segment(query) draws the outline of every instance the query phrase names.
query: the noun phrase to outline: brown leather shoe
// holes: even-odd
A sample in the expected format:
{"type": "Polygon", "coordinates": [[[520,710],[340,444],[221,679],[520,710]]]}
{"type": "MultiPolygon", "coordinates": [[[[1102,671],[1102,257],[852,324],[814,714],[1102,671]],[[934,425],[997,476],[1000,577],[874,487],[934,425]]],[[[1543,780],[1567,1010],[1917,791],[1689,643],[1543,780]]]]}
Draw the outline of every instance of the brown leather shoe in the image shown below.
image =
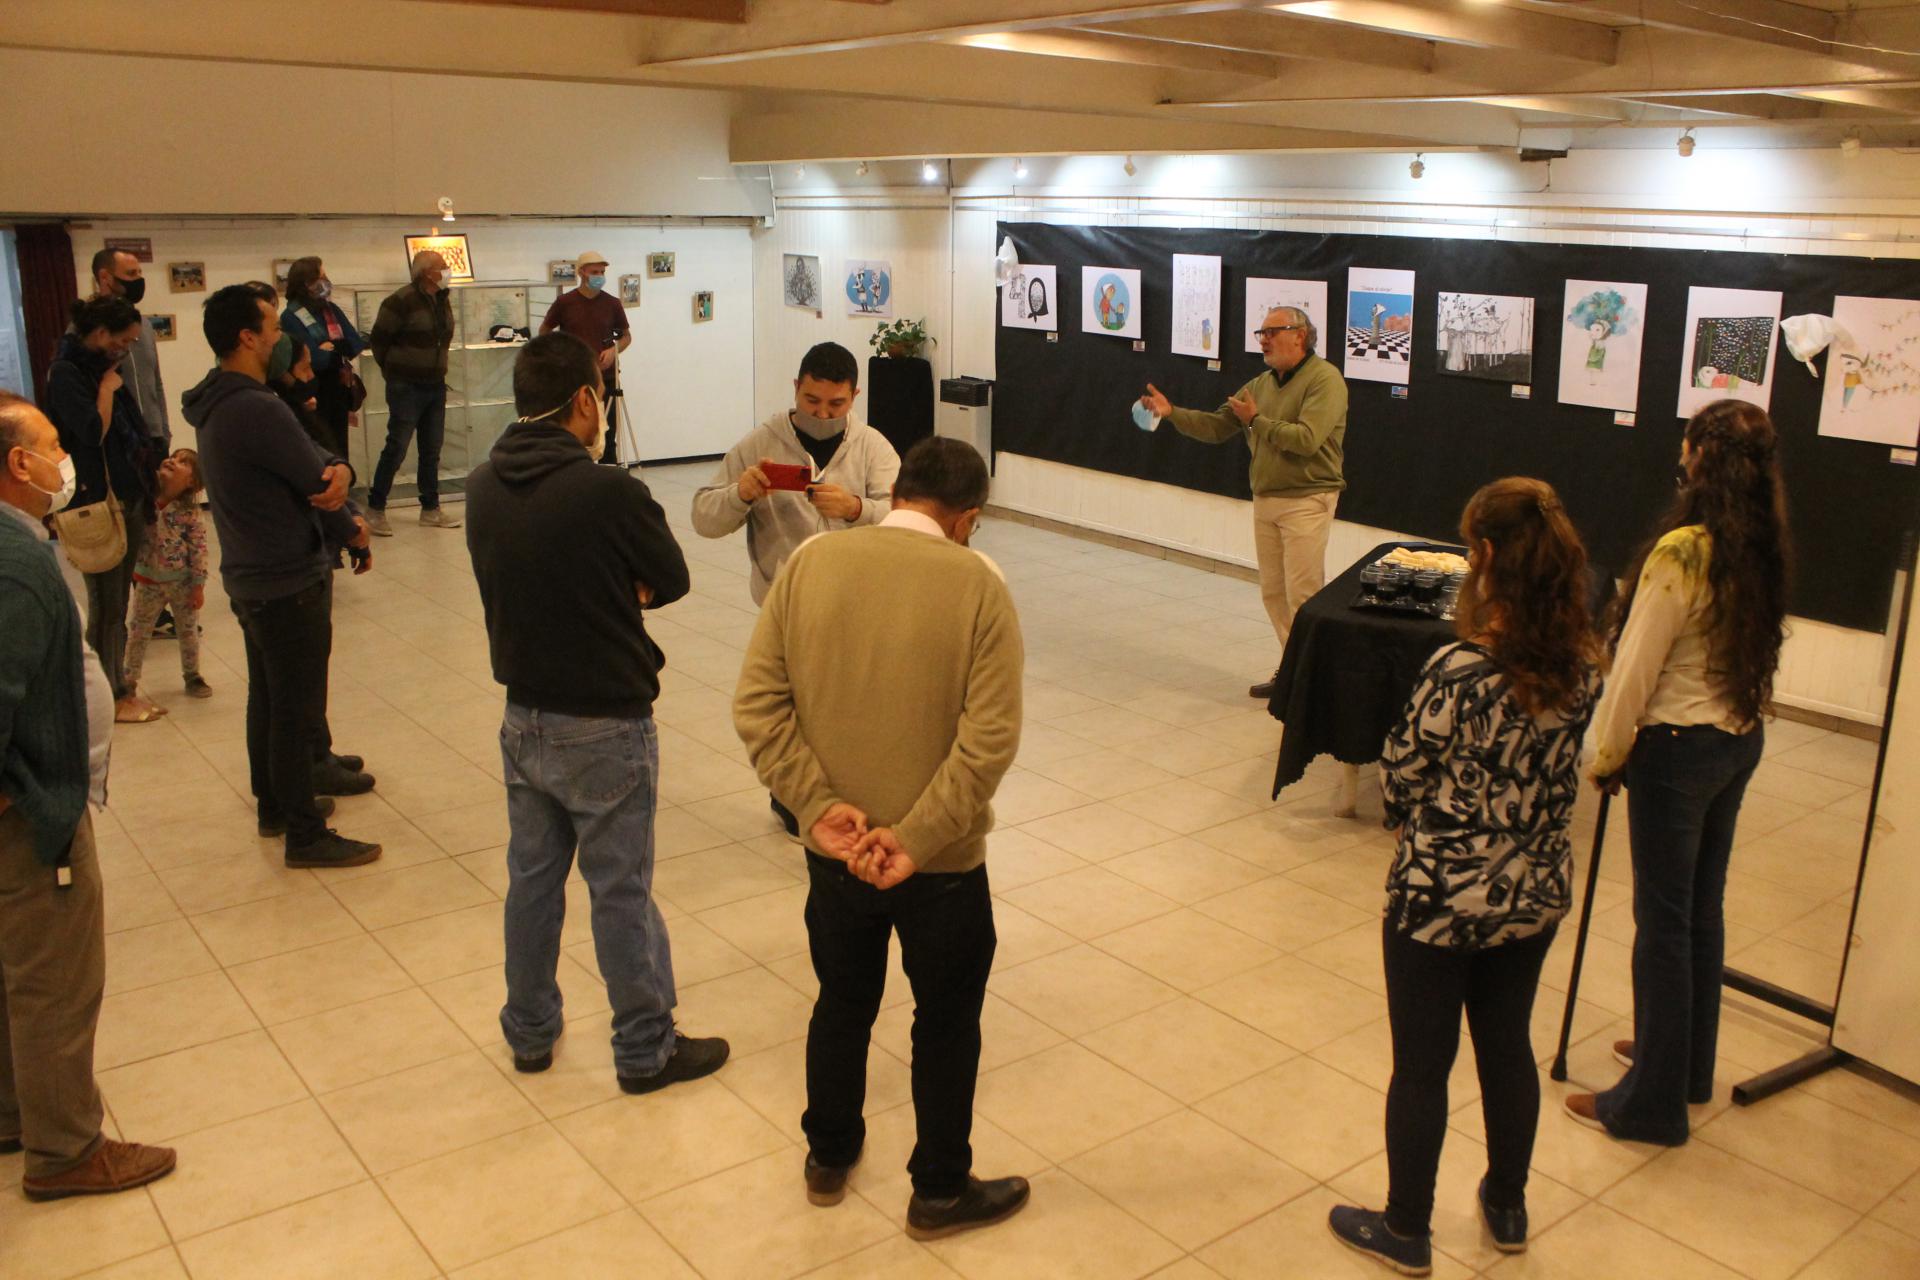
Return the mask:
{"type": "Polygon", "coordinates": [[[1630,1068],[1634,1065],[1634,1058],[1635,1042],[1629,1038],[1612,1042],[1612,1055],[1616,1062],[1623,1066],[1630,1068]]]}
{"type": "Polygon", "coordinates": [[[44,1201],[79,1195],[111,1194],[141,1186],[170,1174],[176,1168],[176,1153],[173,1149],[105,1139],[91,1156],[74,1168],[55,1175],[23,1178],[24,1194],[31,1200],[44,1201]]]}
{"type": "Polygon", "coordinates": [[[1606,1127],[1597,1114],[1596,1103],[1596,1095],[1589,1093],[1573,1093],[1566,1097],[1563,1104],[1565,1113],[1576,1122],[1599,1131],[1606,1132],[1606,1127]]]}

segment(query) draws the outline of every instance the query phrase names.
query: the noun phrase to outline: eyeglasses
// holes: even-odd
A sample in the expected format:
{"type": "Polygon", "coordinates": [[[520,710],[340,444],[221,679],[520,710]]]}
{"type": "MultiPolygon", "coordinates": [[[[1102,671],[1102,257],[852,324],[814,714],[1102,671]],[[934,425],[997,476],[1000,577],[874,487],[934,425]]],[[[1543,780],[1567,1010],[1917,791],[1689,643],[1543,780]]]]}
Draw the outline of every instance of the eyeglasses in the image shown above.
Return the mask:
{"type": "Polygon", "coordinates": [[[1252,332],[1257,339],[1270,339],[1280,333],[1305,329],[1307,326],[1299,324],[1257,328],[1252,332]]]}

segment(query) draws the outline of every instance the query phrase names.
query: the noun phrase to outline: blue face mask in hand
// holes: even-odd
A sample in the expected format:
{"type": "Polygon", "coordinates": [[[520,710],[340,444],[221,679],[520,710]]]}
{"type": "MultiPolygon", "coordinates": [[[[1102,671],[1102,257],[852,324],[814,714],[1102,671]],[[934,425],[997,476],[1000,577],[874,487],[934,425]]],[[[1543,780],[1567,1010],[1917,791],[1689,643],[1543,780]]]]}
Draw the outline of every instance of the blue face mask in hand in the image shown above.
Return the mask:
{"type": "Polygon", "coordinates": [[[1132,408],[1132,417],[1134,422],[1142,431],[1149,432],[1155,431],[1160,421],[1159,417],[1138,400],[1134,400],[1132,408]]]}

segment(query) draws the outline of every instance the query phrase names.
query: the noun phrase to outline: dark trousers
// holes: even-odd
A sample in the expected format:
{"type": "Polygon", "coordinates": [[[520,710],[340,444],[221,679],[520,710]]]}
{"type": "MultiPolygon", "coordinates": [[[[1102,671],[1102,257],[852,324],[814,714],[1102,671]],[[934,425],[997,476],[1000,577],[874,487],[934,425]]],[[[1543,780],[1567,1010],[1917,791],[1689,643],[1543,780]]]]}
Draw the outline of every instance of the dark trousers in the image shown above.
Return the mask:
{"type": "Polygon", "coordinates": [[[327,709],[329,698],[331,642],[331,612],[333,600],[333,573],[331,569],[326,576],[323,602],[327,617],[326,660],[321,669],[320,704],[320,713],[314,738],[313,759],[316,766],[331,760],[333,743],[327,709]]]}
{"type": "Polygon", "coordinates": [[[144,538],[144,523],[137,509],[125,511],[126,551],[121,561],[106,572],[83,575],[87,593],[87,616],[86,641],[101,663],[116,700],[124,698],[132,691],[125,674],[125,659],[128,641],[128,616],[134,569],[144,538]]]}
{"type": "Polygon", "coordinates": [[[327,830],[315,802],[313,780],[314,748],[325,713],[327,666],[332,639],[327,584],[322,580],[292,595],[264,601],[234,600],[230,603],[243,631],[248,672],[247,735],[251,785],[262,817],[285,819],[289,846],[311,843],[327,830]]]}
{"type": "Polygon", "coordinates": [[[863,1148],[867,1057],[871,1030],[883,998],[890,933],[899,932],[903,963],[916,1002],[912,1032],[912,1087],[918,1138],[908,1166],[915,1192],[927,1197],[950,1197],[965,1190],[972,1163],[970,1133],[981,1043],[980,1016],[996,943],[986,867],[958,874],[920,873],[884,893],[855,878],[842,863],[808,852],[810,891],[805,911],[813,963],[820,988],[809,1027],[806,1062],[808,1105],[801,1122],[816,1161],[838,1168],[852,1164],[863,1148]]]}
{"type": "Polygon", "coordinates": [[[384,510],[391,487],[417,434],[418,440],[418,495],[423,510],[438,509],[438,467],[444,438],[447,389],[444,382],[420,382],[396,378],[387,380],[386,393],[389,415],[386,443],[379,458],[369,496],[369,505],[376,510],[384,510]]]}
{"type": "Polygon", "coordinates": [[[351,411],[351,392],[340,381],[338,364],[334,368],[317,375],[314,385],[316,415],[322,426],[326,448],[343,460],[348,459],[348,421],[351,411]]]}
{"type": "Polygon", "coordinates": [[[1595,1110],[1610,1132],[1619,1137],[1668,1145],[1684,1144],[1690,1134],[1687,1104],[1712,1100],[1725,943],[1723,900],[1738,811],[1764,747],[1763,729],[1736,736],[1708,726],[1651,725],[1640,730],[1626,767],[1634,888],[1635,941],[1632,959],[1635,1041],[1634,1065],[1614,1088],[1598,1096],[1595,1110]]]}
{"type": "Polygon", "coordinates": [[[1488,1151],[1487,1199],[1498,1208],[1522,1207],[1541,1102],[1537,1067],[1530,1041],[1530,1017],[1541,969],[1556,930],[1478,950],[1434,946],[1408,938],[1389,922],[1384,925],[1384,957],[1394,1068],[1385,1109],[1389,1168],[1388,1227],[1406,1237],[1429,1233],[1437,1171],[1448,1120],[1448,1081],[1457,1053],[1461,1012],[1465,1010],[1476,1057],[1488,1151]]]}
{"type": "Polygon", "coordinates": [[[606,393],[602,407],[606,424],[605,439],[602,453],[599,460],[602,464],[619,464],[617,417],[621,401],[618,387],[609,373],[604,389],[606,393]]]}

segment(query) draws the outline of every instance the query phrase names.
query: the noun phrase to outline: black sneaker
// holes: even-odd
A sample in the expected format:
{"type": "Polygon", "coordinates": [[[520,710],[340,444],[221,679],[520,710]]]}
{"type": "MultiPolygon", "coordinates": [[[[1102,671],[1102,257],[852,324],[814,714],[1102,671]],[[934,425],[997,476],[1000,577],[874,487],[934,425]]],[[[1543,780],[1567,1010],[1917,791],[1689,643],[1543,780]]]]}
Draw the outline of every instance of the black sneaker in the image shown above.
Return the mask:
{"type": "Polygon", "coordinates": [[[859,1164],[861,1156],[857,1154],[851,1162],[844,1166],[821,1165],[810,1152],[805,1160],[804,1174],[808,1200],[817,1207],[830,1207],[841,1203],[845,1197],[848,1180],[853,1168],[859,1164]]]}
{"type": "Polygon", "coordinates": [[[1270,700],[1278,683],[1279,672],[1277,668],[1275,673],[1265,681],[1252,685],[1248,691],[1251,698],[1263,701],[1270,700]]]}
{"type": "Polygon", "coordinates": [[[1504,1253],[1520,1253],[1526,1251],[1528,1232],[1528,1216],[1524,1205],[1517,1208],[1495,1208],[1486,1198],[1487,1183],[1483,1176],[1478,1188],[1477,1197],[1483,1219],[1497,1249],[1504,1253]]]}
{"type": "Polygon", "coordinates": [[[314,766],[313,781],[315,794],[319,796],[350,796],[364,794],[372,791],[375,785],[375,777],[363,771],[350,771],[329,762],[314,766]]]}
{"type": "MultiPolygon", "coordinates": [[[[258,817],[258,834],[265,839],[283,836],[287,833],[287,823],[284,816],[272,816],[263,812],[258,817]]],[[[323,819],[332,815],[336,807],[333,800],[323,797],[317,797],[315,803],[318,814],[323,819]]]]}
{"type": "Polygon", "coordinates": [[[674,1046],[671,1056],[662,1068],[650,1075],[621,1075],[617,1076],[620,1089],[629,1094],[646,1094],[680,1082],[691,1081],[714,1073],[726,1062],[730,1049],[727,1041],[719,1037],[695,1038],[680,1035],[676,1029],[674,1046]]]}
{"type": "Polygon", "coordinates": [[[969,1176],[967,1190],[955,1197],[931,1198],[915,1193],[910,1200],[907,1217],[907,1234],[916,1241],[937,1239],[963,1231],[998,1224],[1020,1211],[1030,1200],[1030,1186],[1025,1178],[1017,1177],[983,1180],[969,1176]]]}
{"type": "Polygon", "coordinates": [[[338,868],[364,865],[380,859],[383,847],[376,843],[358,841],[341,836],[331,829],[327,829],[322,837],[310,843],[296,846],[289,842],[285,856],[285,864],[289,869],[312,868],[338,868]]]}
{"type": "Polygon", "coordinates": [[[358,773],[363,771],[365,763],[363,757],[356,755],[331,754],[318,762],[318,766],[323,766],[329,762],[348,773],[358,773]]]}
{"type": "Polygon", "coordinates": [[[536,1056],[530,1057],[513,1056],[513,1065],[516,1072],[526,1074],[535,1074],[547,1071],[552,1065],[553,1055],[551,1050],[536,1056]]]}
{"type": "Polygon", "coordinates": [[[1431,1236],[1403,1237],[1395,1234],[1387,1227],[1383,1213],[1352,1206],[1338,1206],[1329,1211],[1328,1221],[1331,1232],[1348,1247],[1370,1256],[1398,1273],[1411,1276],[1431,1275],[1431,1236]]]}

